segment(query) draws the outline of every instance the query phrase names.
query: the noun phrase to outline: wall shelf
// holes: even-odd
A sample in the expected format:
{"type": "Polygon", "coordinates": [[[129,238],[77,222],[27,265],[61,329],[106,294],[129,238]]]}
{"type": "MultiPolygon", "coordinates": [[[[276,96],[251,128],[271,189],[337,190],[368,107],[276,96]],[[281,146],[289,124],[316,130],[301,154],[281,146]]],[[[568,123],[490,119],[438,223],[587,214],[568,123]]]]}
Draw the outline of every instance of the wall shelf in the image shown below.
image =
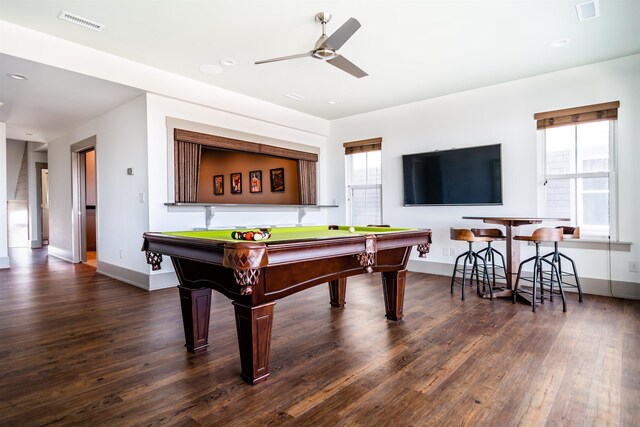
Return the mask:
{"type": "Polygon", "coordinates": [[[336,208],[340,206],[336,204],[326,205],[302,205],[296,204],[292,205],[276,204],[237,204],[215,203],[192,203],[168,202],[163,205],[170,207],[177,208],[183,207],[188,208],[200,207],[204,208],[205,214],[205,228],[210,229],[212,220],[215,215],[215,210],[219,209],[231,211],[260,209],[267,210],[289,209],[298,211],[298,223],[301,224],[304,217],[307,213],[307,209],[312,210],[323,208],[336,208]]]}
{"type": "Polygon", "coordinates": [[[168,206],[203,207],[222,207],[243,208],[247,207],[252,208],[280,208],[284,207],[297,208],[331,208],[340,207],[337,204],[333,205],[309,205],[293,204],[289,205],[285,204],[240,204],[212,203],[190,203],[172,202],[168,202],[163,205],[168,206]]]}

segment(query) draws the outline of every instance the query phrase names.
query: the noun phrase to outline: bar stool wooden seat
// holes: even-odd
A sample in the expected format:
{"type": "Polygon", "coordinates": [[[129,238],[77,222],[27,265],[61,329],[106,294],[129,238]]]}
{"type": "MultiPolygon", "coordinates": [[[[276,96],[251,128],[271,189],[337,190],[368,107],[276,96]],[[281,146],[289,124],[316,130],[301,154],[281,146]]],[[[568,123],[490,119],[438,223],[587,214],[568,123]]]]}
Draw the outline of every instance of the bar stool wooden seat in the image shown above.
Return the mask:
{"type": "Polygon", "coordinates": [[[536,308],[537,297],[536,292],[538,283],[540,286],[540,302],[544,304],[544,286],[548,285],[549,289],[553,292],[553,282],[558,283],[558,287],[563,303],[563,312],[566,312],[566,302],[561,280],[556,264],[545,258],[540,255],[540,244],[547,242],[557,242],[563,239],[562,230],[557,228],[538,228],[533,232],[531,236],[514,236],[514,240],[533,242],[535,243],[536,255],[525,260],[520,263],[517,276],[515,288],[513,294],[514,305],[518,294],[528,294],[532,296],[532,311],[535,312],[536,308]],[[533,261],[534,263],[532,279],[522,277],[522,269],[524,265],[533,261]],[[521,280],[532,282],[533,286],[531,291],[525,290],[519,286],[521,280]],[[550,273],[547,278],[543,273],[542,266],[543,262],[550,266],[550,273]]]}
{"type": "MultiPolygon", "coordinates": [[[[469,279],[469,286],[473,287],[473,279],[474,273],[476,278],[476,284],[478,295],[480,295],[480,285],[478,261],[482,262],[483,280],[483,285],[489,282],[485,260],[484,258],[474,251],[472,246],[474,242],[487,242],[492,238],[488,237],[481,237],[475,236],[471,230],[467,229],[459,229],[450,227],[450,238],[453,240],[468,242],[469,249],[457,257],[455,263],[451,281],[451,294],[454,294],[454,283],[461,283],[461,299],[465,300],[465,288],[467,280],[467,276],[468,266],[470,266],[469,279]],[[460,281],[456,281],[456,274],[461,272],[462,276],[460,281]],[[464,257],[462,269],[458,267],[459,261],[464,257]]],[[[493,292],[491,284],[489,284],[490,299],[493,299],[493,292]]]]}
{"type": "MultiPolygon", "coordinates": [[[[577,288],[579,296],[579,302],[583,303],[583,297],[575,262],[571,258],[559,251],[559,245],[557,241],[554,244],[554,251],[543,256],[543,258],[551,258],[551,262],[555,264],[557,267],[560,278],[564,287],[570,287],[577,288]],[[562,258],[563,258],[571,263],[572,272],[562,270],[562,258]],[[573,276],[573,282],[564,280],[565,278],[569,278],[573,276]]],[[[562,229],[563,236],[563,240],[580,239],[580,227],[560,226],[555,228],[562,229]]],[[[553,297],[553,289],[551,289],[550,299],[553,297]]]]}
{"type": "Polygon", "coordinates": [[[491,285],[495,287],[496,285],[496,279],[503,279],[506,283],[506,264],[503,254],[492,246],[493,241],[503,241],[507,239],[502,230],[495,228],[481,229],[483,228],[472,228],[471,231],[477,237],[488,237],[487,246],[476,253],[485,259],[486,265],[489,271],[488,275],[491,280],[491,285]],[[499,259],[500,263],[495,262],[499,259]]]}

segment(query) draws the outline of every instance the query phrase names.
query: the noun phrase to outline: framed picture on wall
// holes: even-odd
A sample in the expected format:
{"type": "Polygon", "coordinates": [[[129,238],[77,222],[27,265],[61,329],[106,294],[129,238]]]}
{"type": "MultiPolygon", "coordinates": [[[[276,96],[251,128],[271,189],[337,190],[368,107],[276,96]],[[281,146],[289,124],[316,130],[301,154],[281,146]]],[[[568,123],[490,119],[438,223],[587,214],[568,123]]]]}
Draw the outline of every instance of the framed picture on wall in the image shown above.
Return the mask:
{"type": "Polygon", "coordinates": [[[271,191],[274,192],[284,192],[285,188],[284,181],[284,169],[282,168],[270,169],[271,191]]]}
{"type": "Polygon", "coordinates": [[[222,175],[215,175],[213,178],[213,191],[214,195],[223,195],[224,193],[224,176],[222,175]]]}
{"type": "Polygon", "coordinates": [[[231,194],[241,194],[242,192],[242,174],[240,173],[233,173],[230,175],[231,179],[231,194]]]}
{"type": "Polygon", "coordinates": [[[255,171],[251,171],[249,172],[250,184],[250,193],[261,193],[262,191],[262,172],[261,170],[257,170],[255,171]]]}

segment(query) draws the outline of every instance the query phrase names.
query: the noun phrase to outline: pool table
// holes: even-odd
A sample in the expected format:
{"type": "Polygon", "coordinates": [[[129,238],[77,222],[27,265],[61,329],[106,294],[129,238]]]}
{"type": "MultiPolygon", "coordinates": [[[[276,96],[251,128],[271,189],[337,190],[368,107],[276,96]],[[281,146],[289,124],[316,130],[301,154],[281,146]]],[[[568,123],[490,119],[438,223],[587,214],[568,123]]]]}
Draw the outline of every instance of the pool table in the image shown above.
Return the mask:
{"type": "Polygon", "coordinates": [[[378,227],[319,226],[272,228],[269,239],[258,241],[235,240],[231,236],[232,230],[221,230],[145,233],[142,251],[146,251],[147,261],[154,270],[159,269],[163,254],[170,256],[179,281],[179,291],[186,342],[185,346],[192,352],[204,351],[208,347],[211,289],[216,290],[231,299],[234,306],[243,380],[253,384],[266,380],[269,375],[269,356],[275,301],[319,284],[328,283],[331,307],[344,307],[347,277],[364,273],[381,272],[387,319],[395,321],[402,318],[406,267],[412,247],[416,246],[421,257],[425,257],[431,242],[431,231],[426,229],[378,227]]]}

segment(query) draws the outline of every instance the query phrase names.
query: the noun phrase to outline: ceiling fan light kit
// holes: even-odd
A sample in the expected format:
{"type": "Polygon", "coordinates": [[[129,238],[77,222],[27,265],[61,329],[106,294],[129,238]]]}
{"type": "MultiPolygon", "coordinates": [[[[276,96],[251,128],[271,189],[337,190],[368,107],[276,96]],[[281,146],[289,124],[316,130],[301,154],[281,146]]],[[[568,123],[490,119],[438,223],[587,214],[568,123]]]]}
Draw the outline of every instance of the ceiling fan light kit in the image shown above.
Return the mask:
{"type": "Polygon", "coordinates": [[[326,33],[326,25],[331,19],[331,14],[327,12],[320,12],[315,15],[315,20],[322,25],[322,34],[315,44],[313,50],[305,53],[263,60],[254,62],[256,65],[298,58],[309,57],[322,60],[358,78],[369,75],[337,52],[340,47],[360,28],[361,24],[353,17],[348,20],[329,37],[326,33]]]}

